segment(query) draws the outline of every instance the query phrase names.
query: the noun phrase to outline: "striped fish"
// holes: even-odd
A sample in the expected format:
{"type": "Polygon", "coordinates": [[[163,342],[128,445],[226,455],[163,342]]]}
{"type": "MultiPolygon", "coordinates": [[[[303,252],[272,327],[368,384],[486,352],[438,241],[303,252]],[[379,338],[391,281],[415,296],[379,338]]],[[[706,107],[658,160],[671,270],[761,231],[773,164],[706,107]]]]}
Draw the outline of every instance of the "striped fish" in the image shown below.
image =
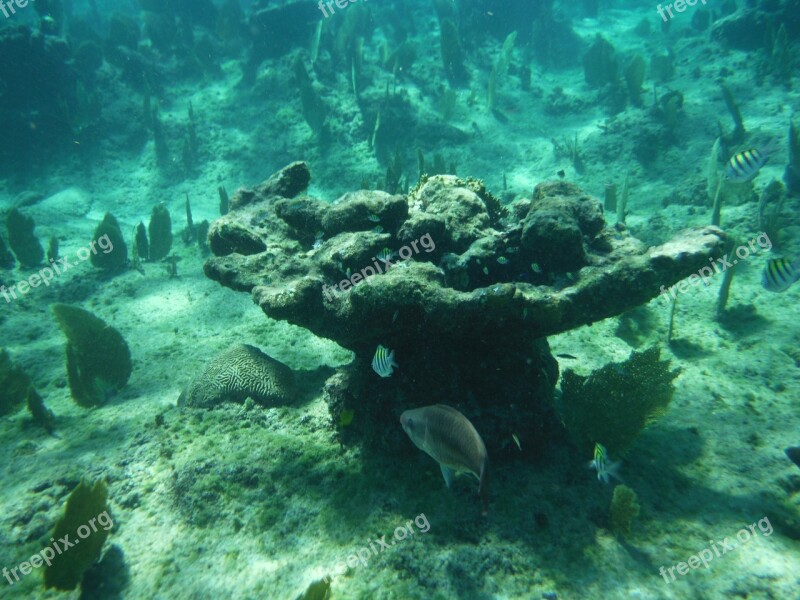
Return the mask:
{"type": "Polygon", "coordinates": [[[621,463],[617,462],[608,463],[608,453],[605,447],[601,443],[596,443],[594,451],[594,459],[589,463],[589,467],[596,469],[598,476],[598,480],[602,480],[605,484],[609,482],[609,477],[614,477],[619,479],[618,471],[621,463]]]}
{"type": "Polygon", "coordinates": [[[769,260],[763,272],[762,279],[762,284],[765,289],[772,292],[782,292],[786,290],[794,283],[800,279],[800,258],[793,261],[785,258],[778,258],[769,260]]]}
{"type": "Polygon", "coordinates": [[[378,345],[373,359],[371,364],[374,371],[381,377],[386,378],[391,376],[394,368],[399,366],[395,360],[395,353],[382,345],[378,345]]]}
{"type": "Polygon", "coordinates": [[[760,170],[767,162],[770,156],[775,149],[775,142],[773,139],[765,146],[759,149],[753,148],[739,153],[733,156],[728,163],[725,175],[725,179],[732,182],[740,183],[749,181],[757,175],[760,170]]]}

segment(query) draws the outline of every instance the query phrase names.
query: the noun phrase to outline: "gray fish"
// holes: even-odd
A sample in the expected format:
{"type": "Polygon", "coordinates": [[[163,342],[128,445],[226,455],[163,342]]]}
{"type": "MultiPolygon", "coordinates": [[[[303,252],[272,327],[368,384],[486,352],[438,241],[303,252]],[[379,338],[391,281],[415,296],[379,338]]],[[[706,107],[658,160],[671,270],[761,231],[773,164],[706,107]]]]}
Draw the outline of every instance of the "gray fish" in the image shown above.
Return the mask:
{"type": "Polygon", "coordinates": [[[469,420],[457,410],[449,406],[439,404],[404,411],[400,418],[401,425],[414,444],[438,462],[446,483],[449,489],[456,472],[463,471],[473,474],[480,482],[479,490],[483,506],[482,515],[488,514],[488,455],[482,438],[469,420]]]}

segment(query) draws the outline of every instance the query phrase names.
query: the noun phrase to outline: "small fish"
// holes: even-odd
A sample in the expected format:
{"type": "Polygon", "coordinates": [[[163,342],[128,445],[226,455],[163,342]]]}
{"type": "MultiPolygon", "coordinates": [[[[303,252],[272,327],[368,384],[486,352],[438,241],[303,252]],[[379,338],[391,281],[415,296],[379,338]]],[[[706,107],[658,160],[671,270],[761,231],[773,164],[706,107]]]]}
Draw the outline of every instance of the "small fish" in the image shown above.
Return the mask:
{"type": "Polygon", "coordinates": [[[372,232],[375,233],[379,234],[384,232],[384,228],[382,226],[378,225],[372,229],[372,232]]]}
{"type": "Polygon", "coordinates": [[[389,248],[385,248],[380,251],[376,257],[379,260],[385,263],[389,263],[395,254],[389,248]]]}
{"type": "Polygon", "coordinates": [[[800,468],[800,447],[790,447],[785,449],[785,452],[788,458],[796,465],[800,468]]]}
{"type": "Polygon", "coordinates": [[[555,356],[562,358],[577,360],[577,357],[570,354],[564,353],[560,353],[555,356]]]}
{"type": "Polygon", "coordinates": [[[521,450],[521,445],[518,436],[514,433],[512,433],[512,438],[516,445],[519,450],[520,452],[521,450]]]}
{"type": "Polygon", "coordinates": [[[538,263],[532,263],[531,266],[531,270],[538,274],[542,273],[542,270],[538,263]]]}
{"type": "Polygon", "coordinates": [[[800,258],[793,261],[785,258],[777,258],[768,261],[762,275],[762,284],[765,289],[772,292],[782,292],[786,290],[794,283],[800,279],[800,258]]]}
{"type": "Polygon", "coordinates": [[[488,275],[489,273],[489,268],[484,266],[482,270],[482,271],[484,275],[488,275]]]}
{"type": "Polygon", "coordinates": [[[595,469],[598,474],[598,480],[602,480],[605,484],[609,482],[609,476],[619,479],[618,472],[621,463],[615,462],[607,465],[608,454],[606,449],[601,443],[596,443],[594,451],[594,459],[590,462],[588,466],[595,469]]]}
{"type": "Polygon", "coordinates": [[[401,425],[413,443],[439,463],[446,484],[449,489],[456,472],[469,472],[480,480],[479,490],[482,502],[482,515],[488,514],[488,455],[483,440],[471,422],[457,410],[449,406],[439,404],[404,411],[400,418],[401,425]]]}
{"type": "Polygon", "coordinates": [[[509,263],[509,259],[504,256],[501,256],[497,258],[497,262],[502,265],[505,265],[509,263]]]}
{"type": "Polygon", "coordinates": [[[557,173],[558,177],[563,179],[564,178],[566,174],[564,170],[559,170],[557,173]]]}
{"type": "Polygon", "coordinates": [[[739,183],[746,182],[754,178],[760,170],[767,162],[770,156],[776,149],[776,144],[774,139],[760,149],[753,148],[739,153],[735,155],[729,160],[725,175],[726,180],[739,183]]]}
{"type": "Polygon", "coordinates": [[[370,214],[367,218],[368,218],[368,220],[374,223],[376,223],[380,222],[380,218],[378,215],[374,214],[370,214]]]}
{"type": "Polygon", "coordinates": [[[399,367],[395,359],[395,353],[382,345],[378,345],[373,359],[371,364],[374,371],[380,376],[384,378],[390,377],[393,373],[393,368],[399,367]]]}

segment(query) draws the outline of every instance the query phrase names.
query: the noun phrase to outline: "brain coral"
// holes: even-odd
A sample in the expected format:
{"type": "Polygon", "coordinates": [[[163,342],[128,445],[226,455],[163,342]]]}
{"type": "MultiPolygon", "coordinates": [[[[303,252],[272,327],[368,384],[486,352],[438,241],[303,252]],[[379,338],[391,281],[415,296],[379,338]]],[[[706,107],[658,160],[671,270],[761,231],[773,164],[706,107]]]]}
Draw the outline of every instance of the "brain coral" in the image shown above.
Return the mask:
{"type": "Polygon", "coordinates": [[[211,408],[223,402],[243,402],[249,397],[261,405],[269,405],[288,402],[294,397],[294,375],[289,367],[262,352],[258,348],[245,344],[237,344],[221,353],[208,363],[202,373],[192,381],[179,397],[178,406],[211,408]]]}

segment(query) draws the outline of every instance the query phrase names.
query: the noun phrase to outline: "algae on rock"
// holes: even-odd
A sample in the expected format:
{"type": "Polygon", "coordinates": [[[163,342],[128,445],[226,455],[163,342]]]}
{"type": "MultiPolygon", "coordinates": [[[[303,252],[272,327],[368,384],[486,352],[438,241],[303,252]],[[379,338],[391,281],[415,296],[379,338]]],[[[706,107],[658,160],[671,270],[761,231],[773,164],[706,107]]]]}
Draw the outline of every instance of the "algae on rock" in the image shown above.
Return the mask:
{"type": "Polygon", "coordinates": [[[22,267],[34,267],[40,264],[44,257],[44,250],[39,240],[34,233],[35,224],[32,218],[21,213],[18,209],[14,208],[6,215],[6,223],[8,231],[8,243],[22,267]]]}
{"type": "Polygon", "coordinates": [[[113,523],[108,513],[108,488],[105,482],[99,481],[92,486],[82,481],[68,497],[64,514],[54,527],[52,538],[60,540],[67,536],[73,541],[73,545],[53,558],[51,564],[44,569],[44,588],[55,588],[61,590],[73,590],[79,585],[86,570],[100,558],[102,549],[113,523]],[[84,536],[81,532],[87,530],[88,534],[84,536]]]}
{"type": "Polygon", "coordinates": [[[13,365],[9,354],[6,349],[0,349],[0,416],[11,414],[15,412],[21,407],[27,396],[28,391],[31,387],[31,381],[28,375],[20,368],[13,365]]]}
{"type": "Polygon", "coordinates": [[[660,350],[656,345],[642,352],[633,351],[627,361],[620,363],[610,363],[594,371],[588,376],[579,375],[569,369],[563,373],[561,386],[562,394],[559,410],[563,423],[575,442],[583,452],[589,453],[596,442],[603,444],[612,456],[616,456],[628,449],[646,426],[652,423],[665,413],[674,393],[673,381],[681,370],[670,370],[668,360],[660,360],[660,350]]]}
{"type": "Polygon", "coordinates": [[[119,332],[94,315],[80,308],[64,304],[54,304],[52,311],[60,327],[67,337],[66,354],[68,381],[72,397],[78,405],[85,407],[101,405],[114,393],[122,389],[126,384],[132,372],[130,352],[127,344],[119,332]]]}

